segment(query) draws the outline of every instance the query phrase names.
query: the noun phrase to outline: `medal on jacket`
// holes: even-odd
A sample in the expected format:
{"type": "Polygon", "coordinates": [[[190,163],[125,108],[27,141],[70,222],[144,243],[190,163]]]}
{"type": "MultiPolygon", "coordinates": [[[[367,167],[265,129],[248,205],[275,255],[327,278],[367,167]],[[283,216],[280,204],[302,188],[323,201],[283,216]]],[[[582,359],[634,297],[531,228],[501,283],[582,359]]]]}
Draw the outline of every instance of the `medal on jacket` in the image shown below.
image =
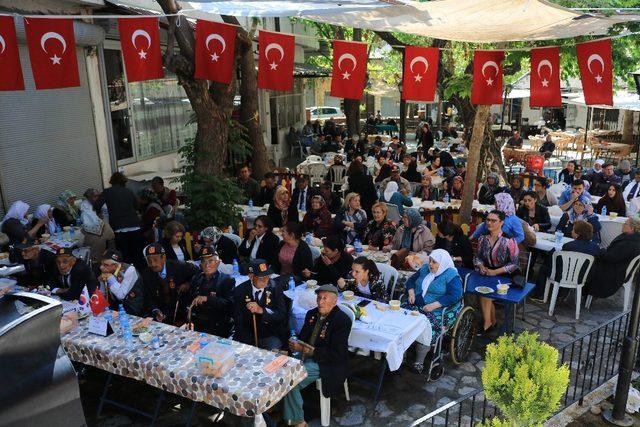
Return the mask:
{"type": "Polygon", "coordinates": [[[327,329],[329,325],[329,322],[326,322],[322,327],[319,337],[324,340],[326,337],[327,329]]]}
{"type": "Polygon", "coordinates": [[[169,287],[171,290],[175,289],[175,283],[173,278],[170,278],[169,281],[169,287]]]}
{"type": "Polygon", "coordinates": [[[266,305],[269,305],[271,301],[270,299],[271,291],[267,290],[266,292],[265,290],[266,298],[266,305]]]}

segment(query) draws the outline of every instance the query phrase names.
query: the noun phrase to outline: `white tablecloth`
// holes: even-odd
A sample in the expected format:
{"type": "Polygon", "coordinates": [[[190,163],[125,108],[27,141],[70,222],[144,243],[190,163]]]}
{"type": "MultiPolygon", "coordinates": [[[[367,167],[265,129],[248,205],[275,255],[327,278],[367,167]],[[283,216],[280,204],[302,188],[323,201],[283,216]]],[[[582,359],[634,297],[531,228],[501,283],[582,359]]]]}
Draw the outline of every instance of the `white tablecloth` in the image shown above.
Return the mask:
{"type": "MultiPolygon", "coordinates": [[[[602,227],[600,232],[601,238],[600,248],[607,248],[612,241],[619,235],[622,234],[622,227],[628,218],[626,217],[617,217],[613,218],[609,216],[598,215],[599,221],[602,227]]],[[[558,224],[561,216],[550,212],[551,223],[554,229],[558,224]]]]}
{"type": "MultiPolygon", "coordinates": [[[[440,208],[441,209],[445,209],[450,206],[456,208],[460,208],[460,203],[454,204],[450,203],[446,203],[439,201],[421,201],[421,199],[416,197],[412,198],[413,203],[413,207],[419,208],[430,209],[440,208]]],[[[494,205],[484,205],[480,204],[477,200],[473,200],[473,208],[479,211],[483,211],[488,212],[494,209],[494,205]]]]}
{"type": "Polygon", "coordinates": [[[574,240],[574,239],[566,237],[562,237],[562,243],[556,247],[555,240],[555,235],[550,233],[536,232],[536,243],[534,246],[534,248],[546,251],[548,252],[552,250],[560,250],[564,244],[574,240]]]}

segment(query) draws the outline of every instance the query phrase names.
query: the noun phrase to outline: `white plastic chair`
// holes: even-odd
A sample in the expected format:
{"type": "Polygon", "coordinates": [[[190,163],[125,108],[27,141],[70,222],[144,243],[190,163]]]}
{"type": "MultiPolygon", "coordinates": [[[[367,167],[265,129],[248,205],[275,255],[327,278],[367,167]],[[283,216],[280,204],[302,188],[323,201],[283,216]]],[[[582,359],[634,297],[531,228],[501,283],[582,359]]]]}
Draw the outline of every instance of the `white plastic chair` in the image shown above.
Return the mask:
{"type": "Polygon", "coordinates": [[[386,203],[387,207],[387,219],[397,224],[399,224],[402,218],[399,212],[397,205],[388,203],[386,203]]]}
{"type": "Polygon", "coordinates": [[[312,245],[309,245],[311,251],[312,257],[312,259],[315,265],[315,261],[321,256],[321,252],[320,248],[317,247],[312,245]]]}
{"type": "Polygon", "coordinates": [[[310,184],[312,187],[317,184],[318,185],[325,181],[324,180],[326,173],[326,166],[322,163],[312,163],[307,166],[307,170],[309,175],[310,184]]]}
{"type": "MultiPolygon", "coordinates": [[[[331,403],[331,399],[323,396],[322,389],[322,383],[321,379],[316,379],[316,387],[319,392],[320,399],[321,417],[321,426],[326,427],[330,425],[331,411],[330,407],[331,403]]],[[[355,321],[355,313],[351,309],[347,307],[342,304],[338,304],[338,308],[340,308],[351,320],[351,329],[355,321]]],[[[348,385],[348,381],[345,379],[344,386],[345,395],[347,401],[350,401],[350,397],[348,385]]]]}
{"type": "Polygon", "coordinates": [[[344,178],[346,175],[347,170],[346,166],[342,165],[334,165],[329,168],[329,180],[332,186],[332,191],[336,191],[336,188],[340,188],[344,182],[344,178]]]}
{"type": "Polygon", "coordinates": [[[376,266],[381,274],[387,290],[390,288],[390,291],[389,295],[390,299],[394,299],[395,289],[399,275],[398,271],[390,265],[382,263],[376,262],[376,266]]]}
{"type": "Polygon", "coordinates": [[[544,297],[544,302],[546,303],[550,286],[553,284],[553,289],[549,311],[549,316],[553,315],[559,289],[561,288],[575,289],[576,293],[576,310],[575,319],[579,319],[582,291],[590,270],[595,260],[593,256],[582,253],[570,251],[560,251],[553,254],[551,275],[546,282],[544,297]],[[558,261],[562,261],[562,271],[557,271],[558,261]],[[557,273],[559,273],[560,281],[555,280],[557,273]]]}
{"type": "MultiPolygon", "coordinates": [[[[640,255],[634,258],[629,264],[627,268],[625,277],[625,281],[622,286],[624,289],[624,297],[623,314],[629,310],[631,294],[631,289],[632,289],[635,276],[640,268],[640,255]]],[[[585,308],[589,309],[593,299],[594,298],[590,295],[586,298],[585,308]]]]}
{"type": "Polygon", "coordinates": [[[296,149],[300,151],[300,157],[304,157],[304,148],[300,139],[297,139],[295,143],[291,145],[290,152],[290,157],[293,157],[294,152],[296,149]]]}
{"type": "Polygon", "coordinates": [[[242,239],[237,235],[230,233],[223,233],[224,236],[232,240],[236,246],[237,247],[239,247],[241,245],[242,241],[242,239]]]}
{"type": "Polygon", "coordinates": [[[308,157],[307,155],[306,162],[309,163],[322,163],[323,161],[322,157],[321,157],[317,155],[309,155],[308,157]]]}

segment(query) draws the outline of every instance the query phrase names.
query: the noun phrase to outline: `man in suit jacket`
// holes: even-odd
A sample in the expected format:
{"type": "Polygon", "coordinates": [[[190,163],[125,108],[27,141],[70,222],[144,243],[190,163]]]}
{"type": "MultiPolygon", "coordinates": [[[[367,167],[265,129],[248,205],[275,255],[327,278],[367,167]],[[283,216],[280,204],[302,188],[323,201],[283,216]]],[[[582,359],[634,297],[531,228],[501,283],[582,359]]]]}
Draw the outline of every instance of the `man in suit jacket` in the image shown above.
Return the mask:
{"type": "Polygon", "coordinates": [[[51,280],[59,273],[55,261],[55,254],[42,248],[32,240],[25,243],[21,243],[14,245],[10,253],[10,261],[23,264],[25,268],[25,273],[16,276],[17,281],[21,286],[30,287],[38,286],[51,280]]]}
{"type": "Polygon", "coordinates": [[[278,237],[272,232],[273,224],[270,218],[265,215],[259,215],[254,222],[254,227],[250,230],[238,249],[240,257],[245,261],[252,261],[256,259],[264,259],[270,267],[273,263],[274,259],[277,255],[280,241],[278,237]]]}
{"type": "Polygon", "coordinates": [[[57,295],[62,299],[69,301],[79,299],[85,285],[91,297],[97,286],[97,280],[94,274],[84,261],[77,259],[73,254],[71,248],[60,248],[56,253],[55,260],[58,272],[53,277],[52,293],[57,295]]]}
{"type": "Polygon", "coordinates": [[[348,374],[348,339],[351,329],[351,319],[337,306],[338,290],[334,285],[323,285],[316,290],[318,307],[307,312],[304,325],[299,336],[299,341],[289,340],[290,349],[301,353],[308,376],[284,397],[284,419],[291,425],[304,425],[303,400],[300,391],[320,378],[322,382],[322,392],[325,397],[334,397],[339,393],[348,374]]]}
{"type": "Polygon", "coordinates": [[[296,187],[293,192],[292,196],[291,203],[294,204],[299,211],[303,210],[310,210],[310,200],[313,196],[321,194],[320,193],[318,188],[310,187],[308,177],[304,176],[299,176],[296,180],[296,187]],[[304,206],[304,209],[300,208],[304,206]]]}
{"type": "Polygon", "coordinates": [[[256,259],[249,267],[249,280],[236,287],[233,294],[234,302],[234,317],[235,327],[234,340],[247,344],[254,345],[267,350],[280,349],[286,339],[288,320],[286,300],[281,287],[272,283],[269,276],[274,273],[264,260],[256,259]],[[254,328],[254,318],[256,327],[254,328]]]}
{"type": "Polygon", "coordinates": [[[144,288],[144,303],[146,311],[152,315],[156,321],[174,325],[180,320],[184,320],[184,312],[178,309],[180,304],[184,308],[188,302],[189,282],[197,271],[193,265],[175,260],[168,260],[162,244],[156,243],[147,246],[144,250],[144,255],[147,261],[147,267],[142,273],[144,288]]]}

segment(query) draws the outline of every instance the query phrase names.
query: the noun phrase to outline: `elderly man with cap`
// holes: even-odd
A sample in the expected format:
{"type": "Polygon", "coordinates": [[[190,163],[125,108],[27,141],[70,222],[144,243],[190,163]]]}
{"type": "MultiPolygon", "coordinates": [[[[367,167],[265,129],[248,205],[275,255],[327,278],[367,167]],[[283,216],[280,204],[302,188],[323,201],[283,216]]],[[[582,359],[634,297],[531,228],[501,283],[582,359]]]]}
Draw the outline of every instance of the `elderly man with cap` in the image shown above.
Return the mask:
{"type": "Polygon", "coordinates": [[[41,248],[33,239],[28,239],[25,243],[21,243],[13,245],[13,249],[10,253],[10,257],[11,261],[23,264],[25,268],[25,273],[16,276],[18,283],[23,286],[28,287],[38,286],[55,277],[58,271],[55,262],[55,255],[49,251],[41,248]]]}
{"type": "Polygon", "coordinates": [[[286,301],[281,287],[271,282],[270,277],[273,272],[270,266],[263,259],[256,259],[250,264],[248,273],[250,280],[246,281],[235,288],[233,293],[234,305],[234,317],[235,327],[234,340],[248,344],[255,345],[266,350],[280,349],[286,339],[288,322],[286,301]]]}
{"type": "Polygon", "coordinates": [[[618,167],[614,172],[616,176],[620,177],[620,184],[623,189],[628,183],[634,179],[635,172],[635,168],[632,168],[630,161],[628,159],[624,159],[619,162],[618,167]]]}
{"type": "Polygon", "coordinates": [[[195,330],[226,338],[230,336],[233,324],[233,292],[235,285],[234,279],[218,270],[221,261],[218,255],[211,246],[204,246],[200,252],[200,271],[191,279],[190,292],[192,311],[194,318],[195,330]]]}
{"type": "Polygon", "coordinates": [[[89,294],[92,295],[97,286],[97,281],[94,274],[84,261],[77,259],[73,254],[71,248],[61,248],[57,250],[55,261],[57,268],[57,272],[53,275],[52,293],[59,296],[62,299],[69,301],[78,299],[82,293],[84,287],[86,286],[89,294]]]}
{"type": "Polygon", "coordinates": [[[397,165],[393,165],[391,171],[391,176],[383,180],[380,185],[380,191],[384,191],[387,185],[391,181],[395,181],[399,187],[399,191],[405,194],[410,194],[411,186],[408,180],[400,176],[400,170],[397,165]]]}
{"type": "Polygon", "coordinates": [[[111,308],[115,310],[121,303],[128,314],[139,316],[144,316],[144,303],[142,279],[134,266],[123,262],[122,254],[118,251],[109,249],[102,254],[100,265],[100,274],[98,278],[100,288],[103,294],[107,296],[111,308]]]}
{"type": "Polygon", "coordinates": [[[185,307],[188,302],[189,282],[197,271],[193,265],[176,260],[168,260],[163,246],[158,242],[145,247],[144,252],[148,267],[142,273],[144,288],[144,304],[146,312],[152,314],[155,320],[169,324],[175,324],[183,319],[183,311],[178,310],[179,306],[185,307]]]}
{"type": "Polygon", "coordinates": [[[620,185],[621,178],[614,173],[614,167],[612,163],[605,163],[602,169],[602,173],[595,175],[591,181],[591,185],[590,190],[591,194],[598,196],[604,196],[607,192],[610,186],[616,184],[620,185]]]}
{"type": "Polygon", "coordinates": [[[308,376],[284,397],[284,418],[289,425],[306,426],[304,419],[303,404],[301,390],[318,379],[322,380],[322,394],[326,397],[332,397],[338,394],[341,390],[348,373],[348,339],[351,329],[351,319],[337,306],[338,290],[335,286],[328,284],[320,287],[316,290],[317,298],[317,307],[307,312],[304,324],[300,333],[298,341],[289,340],[289,346],[291,350],[301,353],[308,376]]]}
{"type": "Polygon", "coordinates": [[[228,264],[232,264],[234,260],[238,260],[238,249],[235,243],[230,238],[226,237],[218,227],[210,226],[204,229],[200,234],[200,238],[202,239],[201,245],[199,244],[193,245],[197,254],[200,251],[202,246],[211,246],[218,255],[223,263],[228,264]]]}

